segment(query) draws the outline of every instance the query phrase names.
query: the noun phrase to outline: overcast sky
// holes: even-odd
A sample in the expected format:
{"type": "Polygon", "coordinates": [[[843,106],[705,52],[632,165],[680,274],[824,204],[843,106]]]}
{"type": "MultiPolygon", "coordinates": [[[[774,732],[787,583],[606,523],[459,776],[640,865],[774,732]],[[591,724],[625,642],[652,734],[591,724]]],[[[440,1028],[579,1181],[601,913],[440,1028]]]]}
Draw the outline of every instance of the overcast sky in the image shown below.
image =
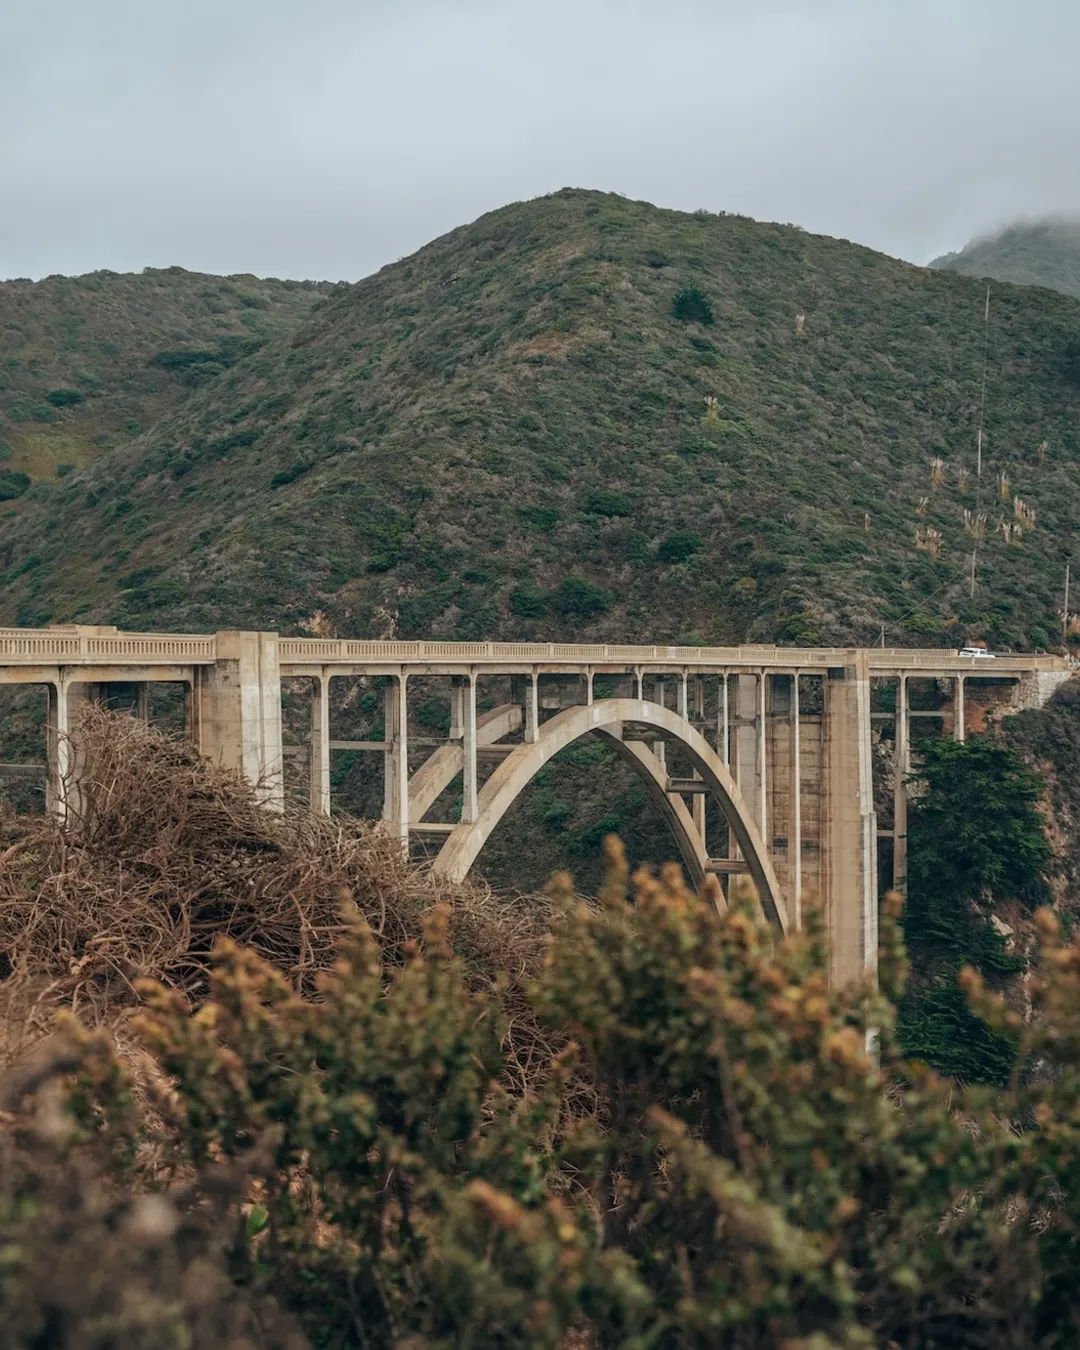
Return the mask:
{"type": "Polygon", "coordinates": [[[1019,215],[1080,208],[1080,0],[507,0],[0,0],[0,277],[172,265],[214,271],[354,280],[489,209],[569,185],[610,190],[675,208],[731,210],[852,239],[919,263],[964,243],[972,234],[1019,215]]]}

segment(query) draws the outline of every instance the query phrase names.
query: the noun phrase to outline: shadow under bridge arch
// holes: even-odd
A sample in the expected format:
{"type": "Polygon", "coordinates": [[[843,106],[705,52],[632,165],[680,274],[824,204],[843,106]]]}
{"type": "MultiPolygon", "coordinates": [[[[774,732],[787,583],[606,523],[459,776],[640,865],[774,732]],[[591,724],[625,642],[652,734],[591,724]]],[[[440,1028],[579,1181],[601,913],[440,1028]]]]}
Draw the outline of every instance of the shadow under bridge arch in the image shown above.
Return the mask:
{"type": "Polygon", "coordinates": [[[766,918],[778,933],[789,930],[785,903],[761,835],[726,766],[702,735],[679,714],[656,703],[623,697],[568,708],[542,725],[538,741],[517,746],[497,767],[478,794],[476,820],[457,824],[436,857],[432,869],[451,880],[463,880],[499,821],[538,771],[560,751],[589,732],[601,733],[639,774],[674,834],[694,885],[700,885],[708,869],[707,849],[681,794],[671,789],[667,768],[643,740],[627,739],[626,727],[651,727],[683,749],[724,815],[745,860],[766,918]]]}

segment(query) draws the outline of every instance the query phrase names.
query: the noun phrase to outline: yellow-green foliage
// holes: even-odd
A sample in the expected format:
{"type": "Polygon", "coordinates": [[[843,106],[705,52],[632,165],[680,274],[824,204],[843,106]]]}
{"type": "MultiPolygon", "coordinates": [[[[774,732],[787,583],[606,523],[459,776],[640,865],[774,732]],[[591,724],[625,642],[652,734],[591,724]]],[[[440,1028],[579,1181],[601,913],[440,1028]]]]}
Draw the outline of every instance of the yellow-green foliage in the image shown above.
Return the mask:
{"type": "MultiPolygon", "coordinates": [[[[1039,912],[1043,956],[1031,986],[1036,1016],[1026,1025],[985,992],[973,972],[964,976],[977,1010],[1017,1043],[1017,1074],[1004,1096],[960,1089],[896,1058],[891,1001],[903,991],[904,957],[892,902],[883,918],[882,986],[829,990],[819,929],[776,945],[746,901],[719,917],[711,898],[688,893],[677,870],[628,880],[615,844],[600,904],[583,904],[564,881],[554,885],[555,934],[532,996],[538,1012],[566,1037],[564,1050],[524,1099],[501,1085],[504,1021],[498,992],[472,993],[441,910],[434,911],[404,965],[384,966],[375,938],[358,920],[315,999],[301,999],[274,970],[226,940],[218,944],[208,1000],[196,1011],[168,990],[148,986],[139,1031],[176,1082],[136,1132],[117,1077],[98,1067],[79,1087],[78,1113],[109,1146],[107,1166],[123,1185],[175,1187],[167,1208],[185,1223],[225,1192],[214,1176],[231,1178],[232,1240],[218,1262],[234,1304],[266,1309],[270,1294],[316,1346],[590,1346],[821,1350],[864,1347],[1063,1347],[1076,1345],[1080,1299],[1074,1274],[1080,1187],[1080,948],[1063,945],[1053,916],[1039,912]],[[235,1200],[235,1177],[246,1179],[245,1201],[235,1200]]],[[[10,1203],[3,1216],[0,1312],[24,1286],[34,1228],[10,1203]]],[[[177,1298],[172,1329],[48,1341],[73,1346],[203,1345],[189,1301],[177,1298]]],[[[6,1344],[40,1345],[24,1321],[6,1344]]],[[[163,1269],[178,1261],[161,1238],[163,1269]]]]}

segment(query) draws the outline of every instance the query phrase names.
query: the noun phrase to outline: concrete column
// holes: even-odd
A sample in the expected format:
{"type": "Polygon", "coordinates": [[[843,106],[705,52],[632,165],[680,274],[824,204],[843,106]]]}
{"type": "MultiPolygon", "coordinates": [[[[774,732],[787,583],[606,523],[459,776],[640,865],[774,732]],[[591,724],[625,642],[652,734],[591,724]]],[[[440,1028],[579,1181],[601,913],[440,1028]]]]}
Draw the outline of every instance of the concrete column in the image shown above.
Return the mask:
{"type": "Polygon", "coordinates": [[[137,688],[137,697],[136,714],[139,720],[145,724],[149,724],[149,694],[150,686],[148,682],[140,682],[137,688]]]}
{"type": "Polygon", "coordinates": [[[203,755],[236,772],[258,788],[264,804],[272,809],[283,810],[284,798],[282,763],[281,702],[277,635],[273,633],[226,631],[216,634],[217,660],[213,666],[199,667],[196,672],[197,685],[199,744],[203,755]]]}
{"type": "MultiPolygon", "coordinates": [[[[477,750],[476,689],[475,673],[462,683],[463,709],[463,795],[461,817],[461,822],[472,823],[477,819],[478,773],[477,750]]],[[[590,703],[591,699],[591,681],[590,677],[590,703]]]]}
{"type": "Polygon", "coordinates": [[[836,987],[877,968],[876,827],[872,783],[869,658],[866,651],[847,651],[844,667],[829,668],[824,685],[824,816],[822,838],[831,981],[836,987]]]}
{"type": "Polygon", "coordinates": [[[733,770],[736,782],[747,806],[760,826],[759,808],[760,804],[757,722],[757,700],[758,676],[738,673],[735,677],[734,701],[735,721],[733,740],[733,770]]]}
{"type": "Polygon", "coordinates": [[[705,714],[705,682],[703,676],[696,676],[694,680],[694,704],[693,708],[694,718],[700,722],[704,720],[705,714]]]}
{"type": "MultiPolygon", "coordinates": [[[[664,676],[657,677],[655,698],[661,707],[666,707],[666,690],[664,676]]],[[[656,758],[662,765],[666,765],[666,744],[658,738],[653,746],[653,752],[656,758]]]]}
{"type": "Polygon", "coordinates": [[[524,718],[525,728],[525,734],[524,738],[527,743],[536,743],[539,739],[540,731],[538,697],[538,675],[534,672],[529,678],[526,693],[524,718]]]}
{"type": "Polygon", "coordinates": [[[726,767],[730,767],[730,742],[729,735],[730,713],[729,684],[727,672],[722,675],[722,687],[718,692],[720,703],[718,710],[718,752],[723,763],[726,767]]]}
{"type": "Polygon", "coordinates": [[[66,814],[67,806],[66,790],[71,774],[71,748],[68,692],[66,683],[62,675],[57,682],[47,686],[48,699],[47,718],[47,750],[48,768],[46,790],[46,807],[49,812],[62,816],[66,814]]]}
{"type": "Polygon", "coordinates": [[[408,822],[409,818],[408,781],[407,677],[403,670],[400,675],[391,679],[384,690],[384,739],[386,746],[384,753],[384,819],[392,836],[400,841],[404,849],[408,848],[408,822]]]}
{"type": "Polygon", "coordinates": [[[791,817],[789,839],[789,852],[791,884],[791,912],[796,930],[802,928],[802,810],[801,787],[801,737],[798,669],[793,673],[790,711],[792,734],[792,764],[790,794],[790,809],[791,817]]]}
{"type": "Polygon", "coordinates": [[[644,701],[643,686],[643,670],[639,667],[634,668],[635,696],[639,701],[644,701]]]}
{"type": "Polygon", "coordinates": [[[196,745],[202,744],[199,729],[199,704],[197,684],[197,671],[193,670],[191,679],[184,686],[184,739],[196,745]]]}
{"type": "Polygon", "coordinates": [[[907,857],[908,799],[907,778],[910,772],[910,726],[909,719],[907,677],[901,674],[897,683],[894,725],[894,762],[895,766],[893,826],[893,885],[898,888],[906,886],[907,857]]]}
{"type": "Polygon", "coordinates": [[[586,684],[586,704],[590,705],[594,702],[593,687],[593,683],[594,673],[591,667],[586,668],[585,680],[586,684]]]}
{"type": "Polygon", "coordinates": [[[954,739],[964,743],[966,734],[965,721],[965,675],[957,675],[955,682],[955,686],[953,706],[953,729],[954,739]]]}
{"type": "Polygon", "coordinates": [[[310,748],[309,807],[312,814],[327,816],[331,815],[329,690],[329,678],[325,671],[313,678],[313,689],[311,713],[310,748]]]}
{"type": "MultiPolygon", "coordinates": [[[[706,857],[708,853],[706,843],[706,798],[704,793],[693,793],[691,803],[691,812],[695,827],[700,835],[706,857]]],[[[688,673],[684,671],[679,689],[679,712],[686,720],[690,719],[689,678],[688,673]]],[[[704,691],[701,678],[695,675],[693,687],[694,713],[700,717],[704,715],[704,691]]],[[[691,776],[699,780],[700,775],[696,769],[691,776]]]]}
{"type": "Polygon", "coordinates": [[[763,668],[758,677],[757,732],[758,791],[759,797],[757,817],[761,835],[767,849],[771,852],[771,843],[769,837],[768,807],[767,706],[768,678],[763,668]]]}
{"type": "Polygon", "coordinates": [[[454,676],[451,680],[450,713],[449,740],[460,740],[463,735],[463,693],[465,682],[461,677],[454,676]]]}
{"type": "Polygon", "coordinates": [[[685,670],[679,680],[677,687],[677,710],[679,715],[685,719],[688,718],[688,677],[685,670]]]}

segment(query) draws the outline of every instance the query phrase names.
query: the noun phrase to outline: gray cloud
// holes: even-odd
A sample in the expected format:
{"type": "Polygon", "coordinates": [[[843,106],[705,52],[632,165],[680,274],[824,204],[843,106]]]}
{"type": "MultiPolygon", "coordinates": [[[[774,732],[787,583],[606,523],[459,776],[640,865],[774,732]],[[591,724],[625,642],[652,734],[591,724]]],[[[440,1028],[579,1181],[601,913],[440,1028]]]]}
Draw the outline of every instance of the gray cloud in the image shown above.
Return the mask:
{"type": "Polygon", "coordinates": [[[214,271],[355,279],[490,208],[567,185],[604,188],[678,208],[727,209],[849,238],[915,261],[924,261],[1009,217],[1080,207],[1080,83],[1075,77],[1080,11],[1074,0],[584,0],[258,0],[36,0],[32,5],[10,2],[0,9],[0,276],[174,264],[214,271]]]}

